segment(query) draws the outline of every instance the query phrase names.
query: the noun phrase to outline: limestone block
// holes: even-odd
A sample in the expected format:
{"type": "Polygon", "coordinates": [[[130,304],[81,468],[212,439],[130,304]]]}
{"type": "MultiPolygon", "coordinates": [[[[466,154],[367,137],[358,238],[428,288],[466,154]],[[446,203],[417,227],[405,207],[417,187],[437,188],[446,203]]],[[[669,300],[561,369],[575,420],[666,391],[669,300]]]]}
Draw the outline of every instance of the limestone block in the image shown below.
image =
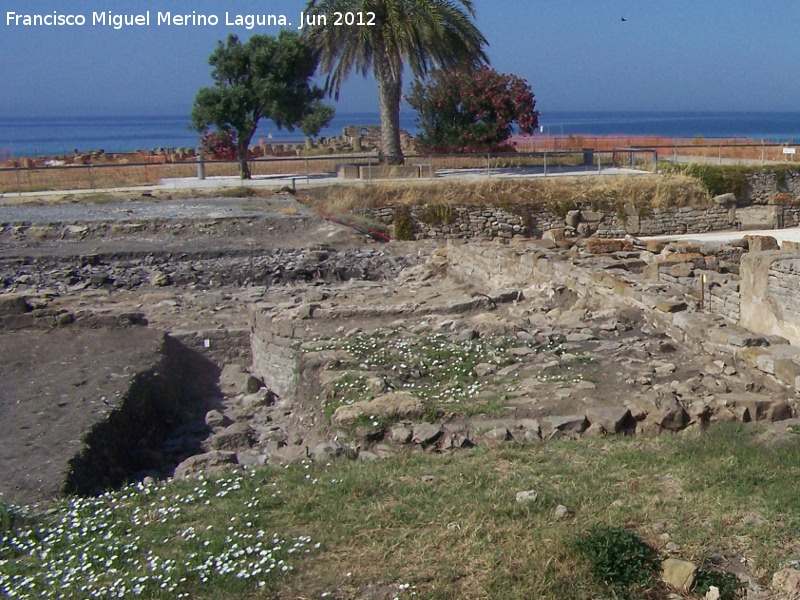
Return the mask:
{"type": "Polygon", "coordinates": [[[800,376],[800,364],[793,359],[784,359],[775,359],[774,366],[774,374],[776,378],[790,385],[794,386],[797,377],[800,376]]]}
{"type": "Polygon", "coordinates": [[[585,415],[571,415],[567,416],[555,416],[542,419],[542,424],[545,430],[553,432],[558,431],[562,433],[582,433],[588,428],[589,423],[585,415]]]}
{"type": "Polygon", "coordinates": [[[246,422],[232,424],[213,436],[210,441],[211,447],[215,450],[225,450],[234,451],[251,447],[253,442],[252,437],[253,433],[250,427],[246,422]]]}
{"type": "Polygon", "coordinates": [[[657,298],[655,304],[655,308],[661,312],[670,313],[674,313],[684,311],[688,308],[686,303],[682,301],[671,298],[657,298]]]}
{"type": "Polygon", "coordinates": [[[433,424],[424,423],[416,425],[413,428],[411,442],[415,444],[424,445],[428,445],[434,443],[443,433],[441,426],[433,424]]]}
{"type": "Polygon", "coordinates": [[[586,413],[586,417],[592,426],[599,425],[605,431],[611,433],[618,433],[622,431],[635,429],[636,423],[631,414],[631,410],[624,406],[619,406],[615,407],[600,407],[588,409],[586,413]]]}
{"type": "Polygon", "coordinates": [[[598,211],[581,210],[580,213],[581,220],[590,223],[595,224],[603,221],[605,217],[605,213],[598,211]]]}
{"type": "Polygon", "coordinates": [[[772,236],[749,235],[745,235],[744,239],[747,244],[749,252],[757,252],[779,250],[780,248],[776,239],[772,236]]]}
{"type": "Polygon", "coordinates": [[[662,578],[664,582],[676,589],[680,590],[689,591],[694,584],[698,566],[692,562],[671,558],[662,561],[662,567],[663,573],[662,578]]]}
{"type": "Polygon", "coordinates": [[[731,193],[727,193],[713,197],[713,202],[718,205],[726,207],[735,206],[737,200],[735,194],[731,193]]]}
{"type": "Polygon", "coordinates": [[[773,591],[785,593],[788,598],[795,598],[800,597],[800,570],[789,568],[778,571],[773,575],[772,586],[773,591]]]}
{"type": "Polygon", "coordinates": [[[241,365],[229,364],[224,366],[220,375],[219,386],[223,393],[230,395],[249,393],[254,393],[264,386],[261,381],[252,375],[241,365]]]}
{"type": "Polygon", "coordinates": [[[415,396],[407,392],[396,392],[379,396],[371,401],[357,402],[351,405],[343,406],[336,409],[330,421],[335,425],[350,425],[362,417],[384,418],[415,419],[421,417],[425,409],[424,404],[415,396]]]}
{"type": "Polygon", "coordinates": [[[604,254],[625,251],[632,251],[633,247],[632,243],[626,240],[614,240],[612,239],[606,240],[595,238],[590,238],[586,244],[586,251],[591,254],[604,254]]]}
{"type": "Polygon", "coordinates": [[[19,315],[32,311],[25,296],[16,294],[5,294],[0,297],[0,316],[19,315]]]}
{"type": "Polygon", "coordinates": [[[786,402],[776,402],[771,405],[764,419],[769,422],[777,422],[793,418],[794,412],[791,406],[786,402]]]}
{"type": "Polygon", "coordinates": [[[218,473],[233,468],[237,463],[237,457],[235,452],[225,451],[215,451],[207,453],[191,456],[180,464],[176,469],[174,474],[175,480],[183,480],[205,474],[218,473]]]}
{"type": "Polygon", "coordinates": [[[780,250],[784,252],[800,252],[800,241],[783,240],[785,241],[780,242],[780,250]]]}

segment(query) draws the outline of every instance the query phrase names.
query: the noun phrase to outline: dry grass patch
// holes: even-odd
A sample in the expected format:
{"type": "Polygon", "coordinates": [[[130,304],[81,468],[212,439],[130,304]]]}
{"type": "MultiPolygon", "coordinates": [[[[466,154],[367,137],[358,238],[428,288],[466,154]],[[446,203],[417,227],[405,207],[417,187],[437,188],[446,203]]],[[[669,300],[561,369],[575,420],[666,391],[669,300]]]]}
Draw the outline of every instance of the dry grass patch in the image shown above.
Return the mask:
{"type": "Polygon", "coordinates": [[[490,205],[510,208],[535,207],[563,212],[575,207],[590,208],[615,212],[622,210],[625,204],[631,203],[641,211],[653,208],[707,204],[709,197],[700,180],[679,174],[657,175],[541,178],[533,179],[494,179],[475,181],[429,181],[394,183],[366,183],[322,188],[305,193],[308,200],[321,210],[331,213],[404,205],[490,205]]]}

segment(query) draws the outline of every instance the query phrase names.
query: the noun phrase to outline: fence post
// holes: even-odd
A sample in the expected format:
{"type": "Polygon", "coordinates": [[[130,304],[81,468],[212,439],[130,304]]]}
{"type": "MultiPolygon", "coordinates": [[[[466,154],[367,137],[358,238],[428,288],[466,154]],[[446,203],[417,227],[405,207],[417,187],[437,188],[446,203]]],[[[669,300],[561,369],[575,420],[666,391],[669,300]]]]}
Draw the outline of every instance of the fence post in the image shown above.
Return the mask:
{"type": "Polygon", "coordinates": [[[434,177],[432,160],[432,156],[430,154],[428,159],[429,169],[429,177],[432,179],[434,177]]]}
{"type": "Polygon", "coordinates": [[[761,155],[762,165],[766,164],[765,163],[765,152],[764,141],[762,138],[761,143],[761,155]]]}
{"type": "Polygon", "coordinates": [[[204,159],[202,155],[197,155],[197,176],[198,180],[205,180],[206,175],[205,174],[205,168],[204,159]]]}
{"type": "Polygon", "coordinates": [[[720,144],[718,148],[719,157],[718,160],[718,164],[721,165],[722,165],[722,145],[720,144]]]}
{"type": "Polygon", "coordinates": [[[491,154],[487,153],[487,175],[490,179],[491,176],[490,159],[491,154]]]}
{"type": "Polygon", "coordinates": [[[658,150],[654,150],[653,152],[654,158],[653,157],[654,163],[654,173],[658,174],[658,150]]]}
{"type": "Polygon", "coordinates": [[[545,151],[544,153],[543,160],[544,176],[547,176],[547,152],[545,151]]]}
{"type": "Polygon", "coordinates": [[[306,182],[308,186],[309,182],[310,184],[309,175],[309,161],[308,157],[305,157],[306,182]]]}
{"type": "Polygon", "coordinates": [[[19,171],[19,167],[17,164],[15,168],[18,190],[18,194],[21,195],[21,187],[19,171]]]}

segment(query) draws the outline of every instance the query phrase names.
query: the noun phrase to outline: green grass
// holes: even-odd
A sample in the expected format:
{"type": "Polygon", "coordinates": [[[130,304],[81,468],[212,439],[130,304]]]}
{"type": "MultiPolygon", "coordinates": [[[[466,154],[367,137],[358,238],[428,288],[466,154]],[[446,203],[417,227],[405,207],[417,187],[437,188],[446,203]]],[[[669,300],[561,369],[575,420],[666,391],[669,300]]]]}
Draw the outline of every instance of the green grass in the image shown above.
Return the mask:
{"type": "Polygon", "coordinates": [[[284,469],[266,469],[221,480],[130,487],[95,499],[65,501],[43,516],[25,518],[0,533],[0,595],[26,598],[140,597],[145,598],[362,598],[368,586],[389,586],[392,598],[519,600],[537,597],[546,600],[612,598],[612,590],[598,581],[574,543],[593,528],[625,528],[663,554],[663,544],[651,525],[668,521],[672,538],[681,548],[676,557],[693,560],[730,552],[746,557],[755,574],[768,578],[790,557],[800,525],[800,499],[795,488],[800,469],[800,441],[763,442],[754,431],[738,426],[720,426],[697,436],[617,437],[476,450],[447,454],[416,454],[373,463],[342,461],[329,465],[303,464],[284,469]],[[515,503],[516,492],[536,489],[539,498],[528,504],[515,503]],[[556,520],[555,507],[562,503],[575,512],[568,520],[556,520]],[[746,517],[758,514],[758,525],[746,517]]]}

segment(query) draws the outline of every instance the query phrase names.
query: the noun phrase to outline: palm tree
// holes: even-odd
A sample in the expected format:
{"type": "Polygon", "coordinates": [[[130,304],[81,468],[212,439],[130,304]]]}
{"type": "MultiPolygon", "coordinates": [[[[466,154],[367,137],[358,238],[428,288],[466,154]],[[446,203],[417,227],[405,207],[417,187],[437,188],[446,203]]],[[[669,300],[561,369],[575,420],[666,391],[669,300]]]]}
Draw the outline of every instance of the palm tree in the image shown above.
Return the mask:
{"type": "Polygon", "coordinates": [[[382,154],[402,163],[399,120],[404,66],[408,65],[415,76],[423,78],[431,68],[446,68],[456,66],[475,66],[488,61],[483,49],[487,41],[471,20],[475,17],[472,0],[309,0],[305,13],[314,25],[306,29],[313,46],[320,52],[320,67],[328,73],[326,90],[338,98],[340,86],[353,70],[365,77],[371,70],[378,84],[381,122],[382,154]],[[355,25],[333,25],[336,13],[355,16],[355,25]],[[327,17],[327,24],[321,23],[320,16],[327,17]]]}

